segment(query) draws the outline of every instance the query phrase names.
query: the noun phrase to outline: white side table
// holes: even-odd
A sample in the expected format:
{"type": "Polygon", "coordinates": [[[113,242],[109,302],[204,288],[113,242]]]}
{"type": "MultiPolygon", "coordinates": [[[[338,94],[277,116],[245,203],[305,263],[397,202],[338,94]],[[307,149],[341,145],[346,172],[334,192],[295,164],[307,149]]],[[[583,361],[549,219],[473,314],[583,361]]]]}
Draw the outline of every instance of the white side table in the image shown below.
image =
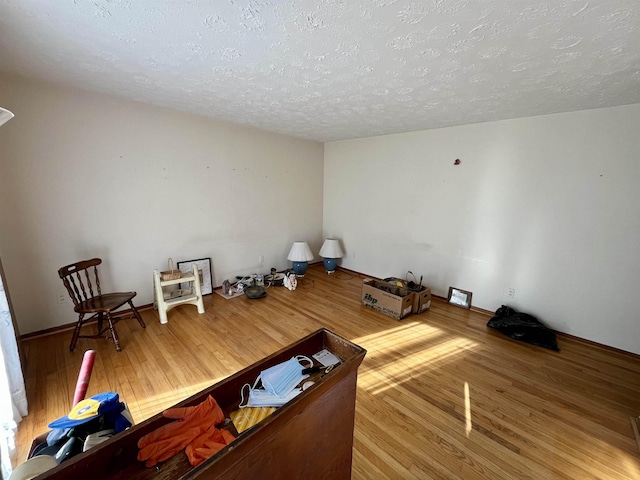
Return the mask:
{"type": "Polygon", "coordinates": [[[162,281],[159,270],[154,270],[154,288],[155,298],[161,324],[168,324],[167,312],[176,306],[183,304],[196,305],[199,315],[205,312],[202,296],[201,285],[197,267],[194,263],[191,273],[183,273],[182,277],[178,279],[162,281]],[[186,292],[181,292],[176,297],[166,296],[164,287],[180,284],[181,283],[189,283],[193,286],[186,292]]]}

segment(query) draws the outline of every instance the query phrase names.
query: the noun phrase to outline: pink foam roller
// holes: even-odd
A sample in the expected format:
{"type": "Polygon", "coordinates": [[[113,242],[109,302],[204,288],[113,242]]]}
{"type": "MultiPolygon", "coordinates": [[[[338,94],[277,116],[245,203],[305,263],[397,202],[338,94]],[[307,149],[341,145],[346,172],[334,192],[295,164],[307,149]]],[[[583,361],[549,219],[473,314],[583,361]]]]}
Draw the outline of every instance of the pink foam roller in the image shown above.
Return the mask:
{"type": "Polygon", "coordinates": [[[84,355],[76,386],[74,394],[73,405],[74,406],[85,398],[86,393],[94,364],[96,353],[94,350],[87,350],[84,355]]]}

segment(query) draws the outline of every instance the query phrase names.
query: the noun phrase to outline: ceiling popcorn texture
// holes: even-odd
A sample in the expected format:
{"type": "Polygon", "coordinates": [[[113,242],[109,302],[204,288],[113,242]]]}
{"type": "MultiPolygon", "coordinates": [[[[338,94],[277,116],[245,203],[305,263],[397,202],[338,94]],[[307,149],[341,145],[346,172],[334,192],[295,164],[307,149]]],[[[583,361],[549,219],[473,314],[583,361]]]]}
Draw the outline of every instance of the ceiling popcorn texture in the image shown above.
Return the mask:
{"type": "Polygon", "coordinates": [[[423,0],[220,0],[216,1],[64,0],[0,0],[0,71],[106,93],[299,137],[327,141],[633,103],[640,103],[640,0],[423,0]]]}

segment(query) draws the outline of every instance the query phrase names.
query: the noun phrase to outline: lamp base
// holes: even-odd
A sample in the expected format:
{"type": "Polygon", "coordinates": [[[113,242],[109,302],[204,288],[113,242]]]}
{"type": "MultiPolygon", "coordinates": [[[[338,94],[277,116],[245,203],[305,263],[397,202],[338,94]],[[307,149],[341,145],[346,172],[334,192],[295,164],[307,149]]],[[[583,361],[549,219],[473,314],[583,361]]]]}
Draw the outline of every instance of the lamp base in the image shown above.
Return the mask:
{"type": "Polygon", "coordinates": [[[323,263],[327,272],[327,274],[331,274],[335,272],[337,265],[338,259],[336,258],[323,258],[323,263]]]}
{"type": "Polygon", "coordinates": [[[298,262],[294,261],[293,263],[292,261],[292,267],[295,274],[299,277],[304,277],[304,273],[305,274],[308,267],[308,262],[298,262]]]}

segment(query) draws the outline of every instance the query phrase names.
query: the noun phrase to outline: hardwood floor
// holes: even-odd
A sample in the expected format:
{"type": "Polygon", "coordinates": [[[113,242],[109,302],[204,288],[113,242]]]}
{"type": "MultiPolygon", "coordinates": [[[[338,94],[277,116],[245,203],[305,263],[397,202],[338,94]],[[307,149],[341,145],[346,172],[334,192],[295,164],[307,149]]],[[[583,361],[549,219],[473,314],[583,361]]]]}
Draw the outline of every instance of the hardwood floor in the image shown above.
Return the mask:
{"type": "Polygon", "coordinates": [[[629,417],[640,415],[640,358],[570,338],[559,337],[560,353],[513,341],[486,327],[488,317],[434,300],[430,311],[397,321],[360,305],[361,277],[340,271],[328,277],[320,265],[311,267],[294,292],[279,287],[268,289],[268,297],[256,301],[243,297],[227,300],[215,294],[205,297],[206,314],[198,315],[193,306],[182,306],[170,312],[168,325],[160,325],[155,310],[141,312],[148,328],[142,330],[134,319],[117,324],[123,351],[118,354],[110,341],[81,339],[74,354],[67,351],[71,331],[24,341],[27,360],[26,376],[30,413],[19,426],[14,464],[24,461],[32,438],[46,430],[46,424],[68,412],[84,350],[96,349],[97,357],[87,395],[109,390],[117,391],[127,403],[137,423],[323,326],[369,350],[359,371],[353,469],[353,479],[640,479],[640,455],[629,417]]]}

